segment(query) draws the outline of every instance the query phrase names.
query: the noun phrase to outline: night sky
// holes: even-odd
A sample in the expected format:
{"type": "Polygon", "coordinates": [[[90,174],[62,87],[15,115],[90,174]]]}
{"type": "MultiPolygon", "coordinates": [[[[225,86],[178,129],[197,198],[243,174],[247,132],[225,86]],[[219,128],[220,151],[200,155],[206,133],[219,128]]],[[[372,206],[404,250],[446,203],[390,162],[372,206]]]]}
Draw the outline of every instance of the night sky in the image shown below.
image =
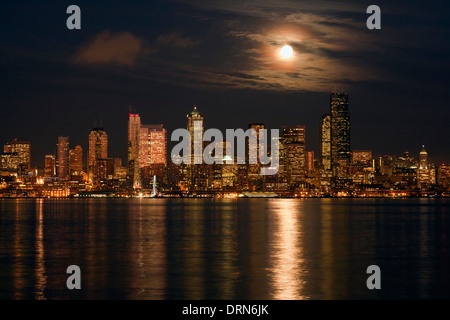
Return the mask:
{"type": "Polygon", "coordinates": [[[450,1],[328,1],[312,0],[208,1],[204,0],[168,1],[6,1],[0,7],[1,35],[0,39],[1,105],[0,145],[15,139],[32,141],[32,165],[43,165],[44,154],[54,154],[58,136],[69,136],[71,148],[80,143],[86,154],[90,129],[101,124],[109,135],[109,157],[121,156],[126,161],[128,112],[130,104],[134,112],[139,113],[144,124],[164,124],[169,134],[176,128],[186,127],[186,117],[195,103],[204,116],[206,128],[247,128],[249,122],[264,122],[268,128],[280,128],[284,125],[306,125],[307,148],[319,152],[319,125],[322,115],[329,112],[329,92],[348,91],[351,117],[351,149],[368,149],[377,154],[401,154],[406,150],[417,156],[424,143],[433,163],[450,162],[450,98],[450,1]],[[81,30],[67,30],[66,25],[66,7],[76,3],[81,9],[81,30]],[[368,30],[366,8],[372,4],[380,5],[382,30],[368,30]],[[294,49],[294,58],[280,59],[279,51],[287,43],[294,49]]]}

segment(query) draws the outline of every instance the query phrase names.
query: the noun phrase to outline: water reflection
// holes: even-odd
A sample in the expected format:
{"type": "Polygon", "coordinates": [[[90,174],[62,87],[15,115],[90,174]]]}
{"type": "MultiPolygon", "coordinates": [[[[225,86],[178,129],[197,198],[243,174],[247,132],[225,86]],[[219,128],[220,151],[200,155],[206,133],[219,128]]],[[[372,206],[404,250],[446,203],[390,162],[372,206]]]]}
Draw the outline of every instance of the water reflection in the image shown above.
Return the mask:
{"type": "Polygon", "coordinates": [[[0,199],[0,299],[290,299],[371,299],[386,298],[407,299],[450,298],[448,270],[450,266],[448,242],[450,232],[449,201],[444,199],[430,200],[312,199],[228,199],[224,200],[204,199],[148,199],[94,200],[0,199]],[[366,267],[371,264],[378,264],[382,270],[382,292],[374,292],[366,289],[366,267]],[[65,269],[72,264],[79,265],[82,271],[82,290],[67,290],[65,269]]]}
{"type": "Polygon", "coordinates": [[[326,204],[330,202],[330,199],[324,199],[324,202],[321,207],[321,236],[320,234],[321,262],[320,269],[322,273],[322,281],[320,281],[320,290],[323,295],[323,299],[328,300],[333,298],[333,290],[332,292],[334,278],[333,273],[333,251],[332,244],[333,246],[332,229],[332,217],[331,206],[326,204]]]}
{"type": "Polygon", "coordinates": [[[44,216],[43,218],[44,212],[43,199],[36,199],[36,234],[35,241],[36,259],[36,263],[35,272],[36,282],[35,299],[40,300],[45,299],[44,291],[46,287],[47,280],[45,266],[45,260],[44,237],[44,216]]]}
{"type": "Polygon", "coordinates": [[[284,199],[280,201],[270,201],[269,208],[273,216],[272,227],[273,225],[273,240],[271,254],[271,259],[273,262],[273,267],[271,270],[273,274],[273,284],[274,290],[273,295],[273,299],[280,300],[297,300],[309,298],[303,294],[304,286],[304,275],[306,271],[303,267],[304,262],[303,255],[303,227],[299,218],[304,215],[303,208],[298,201],[289,199],[284,199]]]}
{"type": "Polygon", "coordinates": [[[141,199],[135,211],[131,207],[128,212],[131,220],[134,215],[135,218],[128,223],[128,230],[130,237],[128,249],[126,251],[127,268],[130,284],[129,283],[130,291],[126,299],[164,299],[166,294],[167,281],[166,228],[166,200],[158,201],[141,199]]]}
{"type": "Polygon", "coordinates": [[[15,214],[15,222],[14,245],[14,265],[13,269],[14,273],[14,299],[22,299],[23,297],[24,280],[23,273],[24,265],[23,261],[22,248],[22,233],[20,217],[20,199],[16,199],[15,214]]]}

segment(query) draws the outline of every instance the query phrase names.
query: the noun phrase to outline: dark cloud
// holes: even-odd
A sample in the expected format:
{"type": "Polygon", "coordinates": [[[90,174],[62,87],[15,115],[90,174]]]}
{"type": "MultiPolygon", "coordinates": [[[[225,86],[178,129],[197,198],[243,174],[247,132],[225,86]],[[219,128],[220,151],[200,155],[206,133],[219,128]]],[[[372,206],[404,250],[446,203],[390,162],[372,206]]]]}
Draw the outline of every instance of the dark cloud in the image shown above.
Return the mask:
{"type": "Polygon", "coordinates": [[[177,48],[183,48],[192,47],[198,44],[199,42],[200,41],[195,41],[192,39],[188,37],[184,37],[177,32],[170,32],[172,33],[164,34],[160,35],[157,39],[157,44],[168,45],[177,48]]]}
{"type": "Polygon", "coordinates": [[[144,41],[129,32],[122,32],[113,34],[108,31],[103,31],[87,44],[80,48],[73,58],[74,63],[79,64],[104,65],[113,65],[134,66],[138,60],[139,56],[149,51],[144,48],[144,41]]]}

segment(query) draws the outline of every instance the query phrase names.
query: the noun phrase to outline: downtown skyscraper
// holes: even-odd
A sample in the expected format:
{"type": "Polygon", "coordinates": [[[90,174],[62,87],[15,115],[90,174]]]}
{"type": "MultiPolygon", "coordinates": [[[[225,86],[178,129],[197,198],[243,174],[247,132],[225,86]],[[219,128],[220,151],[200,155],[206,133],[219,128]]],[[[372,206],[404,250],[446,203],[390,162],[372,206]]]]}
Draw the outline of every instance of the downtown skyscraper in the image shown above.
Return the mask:
{"type": "Polygon", "coordinates": [[[57,174],[58,178],[62,180],[66,179],[69,173],[69,137],[65,137],[61,136],[59,138],[58,136],[57,151],[56,164],[57,174]]]}
{"type": "Polygon", "coordinates": [[[189,133],[190,137],[191,151],[191,159],[190,164],[202,164],[203,142],[204,125],[203,122],[203,115],[198,111],[196,106],[194,106],[194,110],[190,112],[187,116],[187,129],[189,133]]]}
{"type": "Polygon", "coordinates": [[[129,178],[132,182],[134,188],[141,188],[141,180],[139,164],[139,150],[140,134],[141,122],[139,114],[135,114],[129,113],[128,130],[128,172],[129,178]]]}
{"type": "Polygon", "coordinates": [[[305,177],[306,165],[305,133],[306,129],[305,126],[296,125],[298,126],[283,126],[283,142],[285,153],[285,163],[286,177],[289,183],[296,184],[302,181],[305,177]]]}
{"type": "Polygon", "coordinates": [[[325,114],[322,118],[320,126],[320,163],[325,170],[331,170],[331,118],[330,114],[325,114]]]}
{"type": "Polygon", "coordinates": [[[20,165],[22,166],[27,170],[31,168],[31,143],[28,141],[19,141],[16,139],[11,142],[4,145],[4,153],[13,154],[17,156],[17,162],[20,167],[20,165]]]}
{"type": "Polygon", "coordinates": [[[141,168],[149,166],[155,164],[160,164],[167,165],[167,133],[165,128],[161,125],[141,125],[140,131],[139,146],[139,167],[141,168]]]}
{"type": "Polygon", "coordinates": [[[347,162],[347,166],[350,161],[350,157],[351,153],[350,148],[350,124],[349,101],[347,93],[332,93],[330,96],[330,112],[331,116],[330,120],[331,134],[331,164],[334,165],[340,163],[342,159],[347,162]]]}
{"type": "Polygon", "coordinates": [[[95,160],[108,158],[108,136],[105,130],[102,128],[96,127],[98,128],[93,128],[89,135],[89,139],[88,162],[88,171],[91,172],[94,165],[95,160]]]}
{"type": "Polygon", "coordinates": [[[69,152],[69,173],[71,177],[74,176],[81,176],[83,171],[83,152],[82,147],[78,145],[74,149],[70,149],[69,152]]]}

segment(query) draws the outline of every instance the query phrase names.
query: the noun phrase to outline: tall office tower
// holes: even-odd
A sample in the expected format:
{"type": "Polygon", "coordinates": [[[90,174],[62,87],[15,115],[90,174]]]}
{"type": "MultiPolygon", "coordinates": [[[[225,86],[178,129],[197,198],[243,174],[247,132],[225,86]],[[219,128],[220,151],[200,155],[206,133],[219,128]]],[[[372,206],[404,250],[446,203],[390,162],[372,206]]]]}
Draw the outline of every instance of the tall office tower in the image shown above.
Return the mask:
{"type": "Polygon", "coordinates": [[[113,164],[113,160],[112,158],[109,158],[105,159],[96,159],[93,164],[93,178],[92,178],[94,185],[98,186],[101,182],[102,180],[106,180],[112,178],[113,178],[114,172],[113,164]]]}
{"type": "Polygon", "coordinates": [[[89,135],[88,164],[88,170],[91,174],[93,166],[95,160],[100,159],[108,159],[108,136],[103,128],[93,128],[89,135]]]}
{"type": "Polygon", "coordinates": [[[69,174],[72,176],[81,176],[83,169],[83,156],[82,147],[78,145],[74,149],[70,149],[69,152],[69,174]]]}
{"type": "Polygon", "coordinates": [[[350,161],[350,115],[348,109],[348,93],[332,93],[330,96],[331,122],[331,164],[342,163],[340,160],[345,160],[350,161]]]}
{"type": "Polygon", "coordinates": [[[165,128],[161,125],[141,125],[140,133],[139,156],[139,165],[141,168],[155,164],[167,164],[167,133],[165,128]]]}
{"type": "Polygon", "coordinates": [[[203,142],[204,125],[203,124],[203,115],[198,111],[196,106],[194,106],[194,110],[187,115],[187,129],[190,135],[191,143],[191,164],[202,164],[203,142]]]}
{"type": "Polygon", "coordinates": [[[306,162],[305,137],[305,126],[298,126],[283,126],[283,135],[285,154],[285,169],[288,182],[292,184],[299,183],[305,178],[306,162]]]}
{"type": "Polygon", "coordinates": [[[320,162],[325,170],[331,170],[331,117],[328,113],[322,117],[320,129],[320,162]]]}
{"type": "Polygon", "coordinates": [[[311,172],[314,171],[314,151],[307,151],[306,156],[306,163],[307,171],[311,172]]]}
{"type": "Polygon", "coordinates": [[[450,190],[450,165],[447,165],[443,164],[438,167],[437,176],[437,182],[440,188],[446,190],[450,190]]]}
{"type": "MultiPolygon", "coordinates": [[[[259,162],[260,157],[259,153],[260,131],[264,130],[265,127],[263,123],[250,123],[248,126],[249,129],[252,129],[251,136],[248,140],[247,145],[247,157],[246,155],[247,160],[246,162],[248,166],[248,173],[251,175],[260,175],[260,160],[259,162]],[[255,143],[251,143],[252,140],[255,143]]],[[[268,140],[267,145],[270,145],[270,142],[268,140]]]]}
{"type": "Polygon", "coordinates": [[[424,145],[423,145],[419,155],[419,169],[428,169],[428,154],[426,150],[425,149],[424,145]]]}
{"type": "Polygon", "coordinates": [[[203,145],[204,122],[203,115],[198,111],[196,106],[194,106],[194,110],[187,115],[187,129],[189,133],[191,142],[191,155],[189,160],[191,164],[187,166],[186,174],[187,172],[186,180],[189,190],[205,191],[208,187],[208,180],[210,176],[209,172],[211,168],[209,165],[205,165],[202,156],[204,144],[203,145]]]}
{"type": "Polygon", "coordinates": [[[127,175],[127,171],[126,167],[123,166],[122,159],[118,157],[117,157],[113,159],[113,165],[114,177],[112,178],[117,179],[122,181],[126,180],[127,175]]]}
{"type": "MultiPolygon", "coordinates": [[[[279,162],[278,167],[277,178],[279,182],[285,182],[285,177],[286,179],[285,172],[285,145],[284,140],[282,135],[278,136],[280,137],[274,137],[271,139],[277,139],[278,141],[278,160],[279,162]]],[[[271,150],[271,154],[276,156],[276,153],[272,153],[272,151],[271,150]]]]}
{"type": "Polygon", "coordinates": [[[45,162],[44,173],[44,177],[55,177],[56,175],[56,166],[55,155],[45,155],[45,162]]]}
{"type": "Polygon", "coordinates": [[[30,169],[31,167],[31,143],[27,141],[19,141],[16,139],[11,142],[4,145],[4,153],[16,153],[19,159],[19,165],[21,165],[26,169],[30,169]]]}
{"type": "Polygon", "coordinates": [[[436,183],[436,171],[433,164],[429,164],[428,161],[428,154],[423,145],[419,155],[419,167],[416,171],[417,175],[417,184],[419,188],[420,188],[427,185],[431,185],[436,183]]]}
{"type": "Polygon", "coordinates": [[[141,181],[139,163],[139,148],[140,132],[141,122],[139,114],[133,114],[129,113],[128,132],[128,173],[133,183],[133,188],[141,188],[141,181]]]}
{"type": "Polygon", "coordinates": [[[66,179],[69,173],[68,168],[69,170],[69,137],[64,137],[60,136],[62,137],[58,137],[57,150],[57,157],[56,161],[57,175],[59,179],[66,179]]]}

